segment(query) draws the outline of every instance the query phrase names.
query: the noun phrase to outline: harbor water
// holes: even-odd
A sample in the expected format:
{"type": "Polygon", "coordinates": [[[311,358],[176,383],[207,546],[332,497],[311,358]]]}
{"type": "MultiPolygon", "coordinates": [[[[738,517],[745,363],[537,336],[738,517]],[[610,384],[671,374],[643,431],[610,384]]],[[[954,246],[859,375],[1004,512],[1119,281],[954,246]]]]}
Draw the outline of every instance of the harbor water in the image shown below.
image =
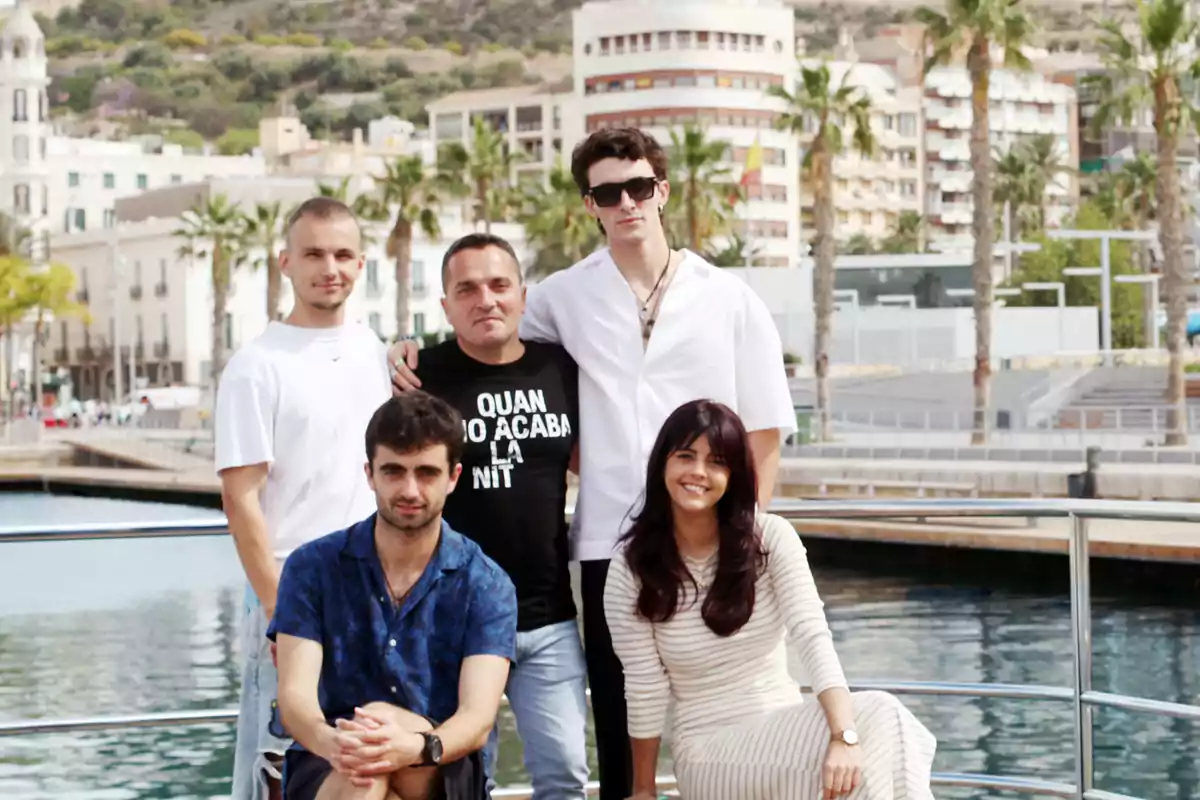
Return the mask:
{"type": "MultiPolygon", "coordinates": [[[[236,626],[244,588],[234,548],[226,536],[189,538],[0,544],[0,720],[73,717],[237,706],[240,650],[236,626]]],[[[1067,596],[982,586],[928,585],[915,577],[825,566],[814,558],[814,570],[846,672],[850,678],[1072,685],[1070,610],[1067,596]]],[[[214,725],[0,738],[0,798],[7,800],[106,800],[222,798],[229,794],[234,727],[214,725]]],[[[1073,721],[1071,703],[960,698],[905,697],[906,702],[939,738],[935,770],[1029,776],[1073,782],[1073,721]]],[[[1200,703],[1200,606],[1192,596],[1175,605],[1150,605],[1107,596],[1098,585],[1094,601],[1095,689],[1185,703],[1200,703]]],[[[1200,724],[1109,710],[1096,711],[1096,785],[1108,791],[1158,800],[1200,799],[1200,724]]],[[[0,525],[213,518],[212,510],[127,501],[28,494],[0,494],[0,525]]],[[[499,784],[527,783],[511,718],[504,713],[499,784]]],[[[984,790],[939,789],[938,798],[1002,797],[984,790]]]]}

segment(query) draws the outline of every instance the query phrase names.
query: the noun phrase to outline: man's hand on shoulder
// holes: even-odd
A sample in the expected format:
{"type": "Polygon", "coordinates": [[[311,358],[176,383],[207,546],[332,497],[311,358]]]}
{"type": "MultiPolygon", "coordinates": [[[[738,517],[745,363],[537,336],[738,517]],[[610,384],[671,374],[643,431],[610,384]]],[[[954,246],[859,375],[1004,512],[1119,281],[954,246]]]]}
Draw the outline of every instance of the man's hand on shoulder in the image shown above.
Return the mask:
{"type": "Polygon", "coordinates": [[[418,363],[418,354],[419,348],[416,341],[412,339],[404,339],[393,344],[388,352],[388,358],[392,380],[394,393],[399,394],[420,389],[422,384],[414,372],[418,363]]]}

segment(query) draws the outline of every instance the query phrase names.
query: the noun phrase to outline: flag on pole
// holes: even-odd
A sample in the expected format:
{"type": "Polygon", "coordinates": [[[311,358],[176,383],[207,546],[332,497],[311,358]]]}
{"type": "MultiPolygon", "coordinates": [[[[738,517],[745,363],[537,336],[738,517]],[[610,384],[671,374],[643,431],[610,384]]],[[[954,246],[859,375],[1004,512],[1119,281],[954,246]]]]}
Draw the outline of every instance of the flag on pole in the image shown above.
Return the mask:
{"type": "Polygon", "coordinates": [[[760,139],[757,135],[747,154],[746,161],[741,180],[741,186],[746,187],[753,185],[761,185],[762,178],[763,152],[760,139]]]}
{"type": "MultiPolygon", "coordinates": [[[[738,185],[743,189],[747,189],[752,186],[761,186],[762,180],[763,152],[760,137],[756,136],[755,140],[747,152],[744,168],[738,185]]],[[[731,206],[737,199],[736,195],[731,198],[731,206]]]]}

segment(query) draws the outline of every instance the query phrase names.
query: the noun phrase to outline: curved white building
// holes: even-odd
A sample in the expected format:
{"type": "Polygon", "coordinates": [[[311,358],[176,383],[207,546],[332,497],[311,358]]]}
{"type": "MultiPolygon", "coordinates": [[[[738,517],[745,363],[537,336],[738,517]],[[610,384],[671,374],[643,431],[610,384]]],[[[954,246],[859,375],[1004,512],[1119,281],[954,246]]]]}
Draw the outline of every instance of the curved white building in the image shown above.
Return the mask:
{"type": "Polygon", "coordinates": [[[49,132],[48,69],[44,36],[28,6],[20,2],[5,23],[0,39],[0,164],[0,208],[11,214],[17,226],[31,231],[30,254],[36,262],[46,254],[48,195],[46,145],[49,132]]]}
{"type": "Polygon", "coordinates": [[[631,126],[649,130],[665,147],[670,145],[670,132],[692,121],[702,125],[710,138],[730,141],[733,178],[739,177],[749,148],[759,139],[765,153],[761,186],[752,188],[751,198],[740,210],[750,246],[758,251],[753,264],[783,266],[795,263],[800,250],[798,160],[795,136],[772,129],[782,105],[764,94],[769,85],[793,86],[797,70],[793,10],[778,0],[713,0],[664,3],[653,0],[591,0],[574,13],[574,73],[578,113],[564,121],[564,154],[590,132],[605,127],[631,126]]]}

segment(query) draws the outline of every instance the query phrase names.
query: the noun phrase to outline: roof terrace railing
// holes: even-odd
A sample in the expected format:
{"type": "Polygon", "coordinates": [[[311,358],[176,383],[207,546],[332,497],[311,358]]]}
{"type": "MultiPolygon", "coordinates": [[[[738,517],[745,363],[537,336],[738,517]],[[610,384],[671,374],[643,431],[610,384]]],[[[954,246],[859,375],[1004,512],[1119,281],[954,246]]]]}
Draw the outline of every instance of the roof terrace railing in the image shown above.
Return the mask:
{"type": "MultiPolygon", "coordinates": [[[[805,519],[922,519],[963,517],[1066,518],[1071,520],[1069,555],[1072,643],[1074,678],[1071,686],[931,682],[853,681],[852,690],[885,690],[896,694],[1070,702],[1075,720],[1073,784],[1028,777],[958,773],[934,773],[934,786],[983,788],[1024,794],[1094,800],[1138,800],[1095,788],[1093,762],[1093,710],[1102,707],[1200,721],[1200,706],[1095,691],[1092,687],[1092,626],[1088,547],[1088,520],[1107,519],[1200,523],[1200,506],[1183,503],[1157,503],[1093,500],[1050,500],[940,499],[893,501],[804,502],[779,498],[770,509],[794,522],[805,519]]],[[[0,527],[0,542],[35,542],[217,535],[227,533],[226,522],[207,520],[141,524],[95,524],[0,527]]],[[[0,737],[152,727],[229,724],[237,720],[236,708],[65,719],[0,721],[0,737]]],[[[527,787],[503,787],[492,793],[497,798],[529,797],[527,787]]],[[[662,776],[662,787],[674,786],[674,778],[662,776]]]]}

